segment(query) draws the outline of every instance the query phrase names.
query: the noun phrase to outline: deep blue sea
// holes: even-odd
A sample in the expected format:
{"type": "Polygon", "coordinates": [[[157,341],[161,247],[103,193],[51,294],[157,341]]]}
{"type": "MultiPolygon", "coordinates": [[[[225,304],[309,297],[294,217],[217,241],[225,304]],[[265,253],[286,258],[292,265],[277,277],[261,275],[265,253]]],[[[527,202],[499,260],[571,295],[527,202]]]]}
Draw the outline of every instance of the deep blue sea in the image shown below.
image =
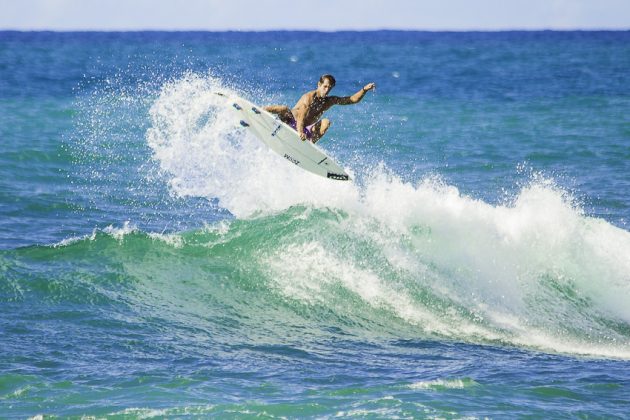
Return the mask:
{"type": "Polygon", "coordinates": [[[164,32],[102,33],[0,32],[0,418],[333,418],[627,418],[630,408],[630,32],[534,32],[446,33],[381,31],[377,32],[168,33],[164,32]],[[332,95],[349,96],[371,81],[378,86],[357,105],[333,107],[326,115],[333,125],[318,145],[350,172],[352,182],[333,181],[307,173],[274,153],[241,127],[215,91],[236,94],[259,104],[294,104],[326,72],[338,79],[332,95]]]}

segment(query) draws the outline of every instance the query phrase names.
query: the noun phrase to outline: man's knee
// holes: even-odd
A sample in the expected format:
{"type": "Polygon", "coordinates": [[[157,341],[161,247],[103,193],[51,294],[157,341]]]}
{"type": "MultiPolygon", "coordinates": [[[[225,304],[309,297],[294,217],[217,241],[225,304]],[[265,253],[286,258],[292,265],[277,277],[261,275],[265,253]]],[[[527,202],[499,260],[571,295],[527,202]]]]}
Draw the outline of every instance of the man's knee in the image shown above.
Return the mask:
{"type": "Polygon", "coordinates": [[[321,129],[322,133],[326,131],[330,127],[331,123],[331,122],[329,119],[325,118],[321,120],[321,129]]]}

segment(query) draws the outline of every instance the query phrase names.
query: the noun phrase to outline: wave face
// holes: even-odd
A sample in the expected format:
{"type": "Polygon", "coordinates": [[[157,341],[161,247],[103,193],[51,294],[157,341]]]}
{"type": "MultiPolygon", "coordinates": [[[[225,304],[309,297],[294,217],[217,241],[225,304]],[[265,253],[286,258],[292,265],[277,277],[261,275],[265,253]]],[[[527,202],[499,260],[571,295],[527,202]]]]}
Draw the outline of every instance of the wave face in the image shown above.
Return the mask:
{"type": "Polygon", "coordinates": [[[600,219],[588,217],[573,202],[571,196],[543,178],[534,178],[508,203],[492,204],[469,197],[437,178],[427,178],[415,183],[404,182],[382,165],[358,176],[358,183],[334,183],[294,168],[235,125],[215,91],[228,89],[211,76],[188,75],[165,85],[150,111],[152,123],[146,138],[174,195],[213,198],[236,217],[187,233],[153,234],[126,227],[108,230],[49,249],[28,250],[55,259],[57,254],[84,256],[96,248],[134,292],[115,290],[138,307],[160,309],[208,328],[218,328],[208,316],[208,310],[245,326],[244,336],[264,327],[279,340],[286,340],[285,321],[292,318],[296,324],[309,324],[308,337],[298,334],[295,340],[313,340],[312,332],[331,325],[361,336],[376,333],[414,338],[434,338],[475,343],[502,344],[562,353],[630,358],[630,234],[600,219]]]}
{"type": "Polygon", "coordinates": [[[329,326],[359,337],[383,334],[390,337],[445,339],[473,343],[503,344],[554,352],[630,358],[630,340],[627,277],[630,234],[599,220],[586,217],[568,204],[561,193],[546,185],[533,185],[523,190],[511,206],[494,206],[460,195],[455,188],[426,181],[414,187],[383,175],[369,182],[358,201],[345,208],[318,207],[309,203],[253,218],[228,221],[183,234],[150,234],[128,226],[107,229],[51,247],[26,248],[19,252],[22,258],[38,261],[74,261],[79,268],[57,280],[59,287],[14,280],[13,293],[18,296],[46,286],[44,299],[89,301],[114,304],[121,299],[137,310],[153,312],[169,321],[221,332],[214,336],[225,343],[243,340],[263,328],[272,341],[317,341],[329,326]],[[308,326],[301,334],[299,328],[287,333],[286,324],[308,326]],[[86,276],[83,267],[103,267],[86,276]],[[228,333],[227,324],[240,326],[228,333]]]}

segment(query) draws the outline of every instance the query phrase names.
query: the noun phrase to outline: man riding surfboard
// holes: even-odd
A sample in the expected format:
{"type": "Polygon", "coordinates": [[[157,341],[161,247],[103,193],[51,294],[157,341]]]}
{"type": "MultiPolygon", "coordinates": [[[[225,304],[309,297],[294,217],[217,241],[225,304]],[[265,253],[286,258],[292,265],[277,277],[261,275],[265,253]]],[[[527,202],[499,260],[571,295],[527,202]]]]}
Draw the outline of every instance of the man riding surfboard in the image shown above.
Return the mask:
{"type": "Polygon", "coordinates": [[[334,105],[346,105],[355,104],[361,101],[367,92],[375,88],[375,83],[370,83],[366,85],[352,96],[341,97],[328,95],[336,83],[335,78],[329,74],[324,74],[318,81],[317,88],[304,94],[292,109],[285,105],[272,105],[264,107],[265,110],[277,115],[281,120],[295,129],[303,141],[308,140],[315,143],[324,135],[330,126],[331,122],[326,118],[320,119],[325,111],[329,109],[334,105]]]}

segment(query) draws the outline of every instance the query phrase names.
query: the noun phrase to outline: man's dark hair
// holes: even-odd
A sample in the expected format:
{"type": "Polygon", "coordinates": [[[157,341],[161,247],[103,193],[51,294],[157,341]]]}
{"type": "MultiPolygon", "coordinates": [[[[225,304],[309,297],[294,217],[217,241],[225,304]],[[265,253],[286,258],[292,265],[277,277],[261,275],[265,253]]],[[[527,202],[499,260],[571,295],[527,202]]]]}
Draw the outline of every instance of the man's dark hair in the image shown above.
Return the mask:
{"type": "Polygon", "coordinates": [[[323,83],[325,79],[328,79],[331,85],[331,87],[334,87],[336,83],[336,81],[334,77],[330,74],[325,74],[321,76],[319,80],[319,83],[323,83]]]}

